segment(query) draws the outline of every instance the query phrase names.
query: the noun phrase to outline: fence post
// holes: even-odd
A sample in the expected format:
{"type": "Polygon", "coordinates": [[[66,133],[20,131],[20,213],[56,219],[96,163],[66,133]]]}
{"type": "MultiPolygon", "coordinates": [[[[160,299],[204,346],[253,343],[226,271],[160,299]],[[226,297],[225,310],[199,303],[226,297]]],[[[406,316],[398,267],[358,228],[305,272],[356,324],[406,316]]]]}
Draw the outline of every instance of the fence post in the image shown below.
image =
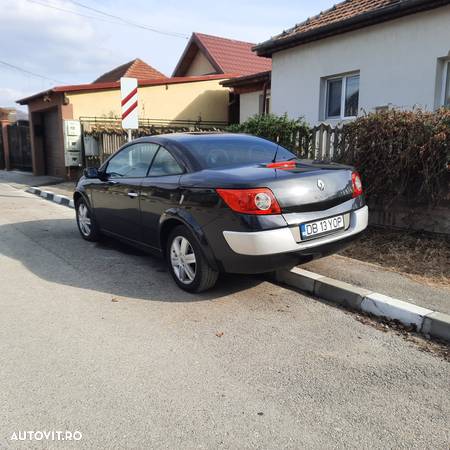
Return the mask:
{"type": "Polygon", "coordinates": [[[319,141],[318,146],[316,159],[322,159],[323,145],[323,141],[324,129],[325,125],[322,123],[321,123],[318,130],[319,134],[319,141]]]}
{"type": "Polygon", "coordinates": [[[322,152],[322,159],[330,160],[330,150],[331,138],[332,128],[330,125],[326,125],[328,126],[324,127],[324,131],[326,131],[325,150],[326,151],[322,152]]]}
{"type": "Polygon", "coordinates": [[[6,170],[11,170],[10,157],[9,141],[8,136],[8,129],[9,121],[2,120],[1,122],[0,120],[0,133],[2,134],[3,148],[4,165],[6,170]]]}

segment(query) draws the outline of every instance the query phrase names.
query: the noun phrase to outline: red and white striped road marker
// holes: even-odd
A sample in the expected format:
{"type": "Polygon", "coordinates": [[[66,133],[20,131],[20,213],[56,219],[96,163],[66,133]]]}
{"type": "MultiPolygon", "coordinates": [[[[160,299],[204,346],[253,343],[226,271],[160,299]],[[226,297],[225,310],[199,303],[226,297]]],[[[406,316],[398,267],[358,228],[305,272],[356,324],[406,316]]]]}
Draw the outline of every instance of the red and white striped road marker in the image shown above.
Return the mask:
{"type": "Polygon", "coordinates": [[[123,77],[120,79],[121,95],[122,126],[126,130],[138,129],[138,80],[134,78],[123,77]]]}

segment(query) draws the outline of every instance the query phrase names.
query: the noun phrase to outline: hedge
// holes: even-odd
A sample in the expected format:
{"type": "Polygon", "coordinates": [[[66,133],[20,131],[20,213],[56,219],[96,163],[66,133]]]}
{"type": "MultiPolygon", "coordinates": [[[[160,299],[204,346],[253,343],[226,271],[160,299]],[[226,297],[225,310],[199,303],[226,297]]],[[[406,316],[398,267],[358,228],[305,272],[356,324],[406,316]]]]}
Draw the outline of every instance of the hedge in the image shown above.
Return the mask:
{"type": "Polygon", "coordinates": [[[256,115],[251,117],[241,124],[234,124],[229,126],[227,131],[239,133],[245,133],[265,138],[274,142],[279,142],[280,145],[298,154],[302,154],[304,139],[309,140],[310,130],[306,122],[301,119],[289,119],[287,115],[279,116],[272,114],[256,115]]]}
{"type": "Polygon", "coordinates": [[[342,145],[339,161],[353,165],[361,172],[367,197],[373,203],[388,206],[398,199],[409,204],[427,203],[436,205],[449,198],[449,189],[447,164],[450,153],[450,109],[441,109],[435,112],[390,110],[378,113],[367,114],[344,126],[342,132],[342,145]]]}

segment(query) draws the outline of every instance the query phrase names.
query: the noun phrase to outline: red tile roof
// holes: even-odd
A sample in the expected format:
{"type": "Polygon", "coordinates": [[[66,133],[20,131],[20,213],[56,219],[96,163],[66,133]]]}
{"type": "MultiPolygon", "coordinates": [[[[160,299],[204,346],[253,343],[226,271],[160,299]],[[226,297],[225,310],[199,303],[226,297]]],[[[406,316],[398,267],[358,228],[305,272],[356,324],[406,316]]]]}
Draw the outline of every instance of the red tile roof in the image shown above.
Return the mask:
{"type": "Polygon", "coordinates": [[[450,0],[346,0],[315,16],[311,17],[267,41],[253,47],[260,56],[271,56],[274,50],[280,50],[345,32],[415,13],[450,4],[450,0]]]}
{"type": "Polygon", "coordinates": [[[235,73],[242,76],[256,73],[264,71],[271,70],[271,59],[257,56],[251,49],[255,44],[194,32],[187,46],[174,71],[174,76],[181,76],[185,74],[197,51],[202,51],[215,69],[217,73],[235,73]]]}
{"type": "MultiPolygon", "coordinates": [[[[16,103],[25,104],[34,99],[52,93],[79,92],[90,91],[111,90],[120,88],[120,82],[116,81],[111,82],[107,82],[73,85],[57,86],[49,89],[16,101],[16,103]]],[[[236,77],[237,73],[230,73],[228,74],[216,74],[200,76],[184,77],[174,77],[161,79],[139,80],[138,87],[165,85],[215,80],[221,80],[236,77]]]]}
{"type": "Polygon", "coordinates": [[[272,69],[271,68],[271,59],[258,57],[252,50],[254,44],[246,42],[228,39],[199,33],[194,33],[205,47],[221,69],[223,73],[238,73],[242,75],[248,75],[272,69]]]}
{"type": "Polygon", "coordinates": [[[295,26],[278,37],[281,38],[291,34],[304,32],[324,26],[332,23],[337,22],[371,11],[397,3],[402,0],[347,0],[333,6],[333,7],[314,16],[295,26]]]}
{"type": "Polygon", "coordinates": [[[129,77],[141,79],[156,79],[167,78],[166,76],[157,70],[140,59],[136,57],[136,59],[117,67],[106,73],[97,78],[93,83],[114,82],[119,81],[121,77],[129,77]]]}

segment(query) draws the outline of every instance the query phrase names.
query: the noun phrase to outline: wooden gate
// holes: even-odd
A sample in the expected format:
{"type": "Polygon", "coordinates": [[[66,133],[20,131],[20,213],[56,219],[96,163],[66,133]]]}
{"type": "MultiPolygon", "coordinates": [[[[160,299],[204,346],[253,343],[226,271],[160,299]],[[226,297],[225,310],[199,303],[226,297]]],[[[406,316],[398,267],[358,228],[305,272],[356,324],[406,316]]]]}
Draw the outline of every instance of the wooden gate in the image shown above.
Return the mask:
{"type": "Polygon", "coordinates": [[[10,158],[10,164],[12,169],[15,169],[27,171],[32,171],[32,160],[29,125],[28,122],[22,121],[18,121],[17,123],[8,125],[7,130],[9,148],[10,158]]]}

